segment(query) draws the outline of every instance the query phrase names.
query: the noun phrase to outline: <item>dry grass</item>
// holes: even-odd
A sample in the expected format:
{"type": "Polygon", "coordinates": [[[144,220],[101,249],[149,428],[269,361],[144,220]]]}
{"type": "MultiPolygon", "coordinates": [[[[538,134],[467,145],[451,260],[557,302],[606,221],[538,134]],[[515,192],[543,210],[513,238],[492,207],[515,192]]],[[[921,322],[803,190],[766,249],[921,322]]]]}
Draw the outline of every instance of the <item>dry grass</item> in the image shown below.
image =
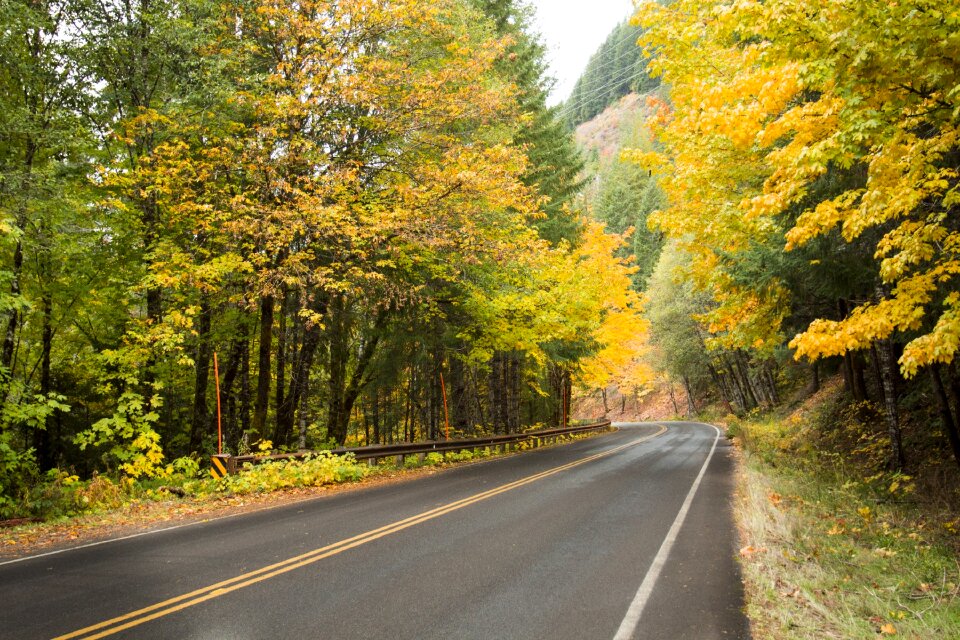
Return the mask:
{"type": "Polygon", "coordinates": [[[956,559],[960,540],[950,508],[921,494],[929,487],[901,474],[875,473],[848,461],[854,456],[870,457],[870,432],[851,441],[868,452],[826,450],[817,434],[826,426],[831,434],[856,428],[853,424],[823,423],[824,413],[816,408],[830,404],[838,394],[832,386],[785,417],[757,417],[732,426],[743,448],[735,510],[742,537],[741,561],[754,637],[775,639],[874,638],[892,636],[917,639],[960,638],[960,565],[956,559]]]}

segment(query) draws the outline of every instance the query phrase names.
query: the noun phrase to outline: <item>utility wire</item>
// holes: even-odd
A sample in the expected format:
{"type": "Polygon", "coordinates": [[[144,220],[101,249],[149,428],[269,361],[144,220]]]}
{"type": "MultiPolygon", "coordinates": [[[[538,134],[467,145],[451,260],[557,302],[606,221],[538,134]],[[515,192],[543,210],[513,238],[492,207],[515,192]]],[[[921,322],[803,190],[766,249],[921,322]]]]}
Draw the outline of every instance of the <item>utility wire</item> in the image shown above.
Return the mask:
{"type": "Polygon", "coordinates": [[[578,110],[589,102],[589,100],[598,96],[612,88],[620,84],[634,80],[642,75],[646,74],[646,68],[635,71],[627,76],[618,78],[600,87],[596,88],[591,92],[586,95],[581,94],[581,99],[571,104],[565,104],[562,108],[555,112],[555,116],[562,119],[578,110]]]}

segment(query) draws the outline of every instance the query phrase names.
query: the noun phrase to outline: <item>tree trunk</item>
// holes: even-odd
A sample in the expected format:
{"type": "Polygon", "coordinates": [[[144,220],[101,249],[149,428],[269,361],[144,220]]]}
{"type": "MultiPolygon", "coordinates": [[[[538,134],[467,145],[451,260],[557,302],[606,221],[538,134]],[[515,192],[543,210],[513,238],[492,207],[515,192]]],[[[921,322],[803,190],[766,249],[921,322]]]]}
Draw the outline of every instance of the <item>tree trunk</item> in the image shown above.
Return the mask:
{"type": "Polygon", "coordinates": [[[381,420],[380,415],[380,390],[378,387],[372,395],[371,404],[372,404],[371,419],[373,430],[374,444],[382,444],[381,420]]]}
{"type": "Polygon", "coordinates": [[[864,374],[864,363],[860,351],[849,353],[851,362],[854,397],[855,401],[861,402],[869,400],[864,374]]]}
{"type": "Polygon", "coordinates": [[[241,355],[240,368],[241,383],[240,394],[240,441],[245,443],[248,442],[251,429],[250,414],[250,344],[249,339],[245,338],[242,342],[243,351],[241,355]]]}
{"type": "MultiPolygon", "coordinates": [[[[19,325],[20,313],[17,307],[11,309],[5,332],[2,353],[0,357],[0,363],[8,376],[12,379],[13,369],[13,358],[15,349],[17,332],[19,325]]],[[[23,250],[22,241],[18,239],[15,245],[11,275],[10,293],[16,304],[21,294],[20,282],[23,260],[23,250]]],[[[3,394],[6,397],[8,391],[3,394]]]]}
{"type": "Polygon", "coordinates": [[[882,402],[884,397],[883,384],[878,352],[877,351],[876,344],[871,344],[870,350],[871,354],[871,371],[873,375],[873,381],[877,391],[877,396],[882,402]]]}
{"type": "Polygon", "coordinates": [[[856,396],[853,379],[853,372],[851,354],[848,352],[843,354],[843,364],[842,371],[843,369],[844,386],[846,390],[854,400],[856,400],[856,396]]]}
{"type": "Polygon", "coordinates": [[[267,439],[266,425],[271,379],[272,336],[274,313],[274,299],[272,295],[266,295],[261,298],[260,307],[260,332],[257,383],[252,428],[256,436],[261,439],[267,439]]]}
{"type": "Polygon", "coordinates": [[[741,354],[738,352],[733,355],[733,364],[731,367],[731,372],[739,384],[745,403],[745,408],[752,408],[758,405],[758,399],[754,393],[748,373],[741,360],[741,354]]]}
{"type": "MultiPolygon", "coordinates": [[[[10,310],[10,316],[7,323],[2,350],[0,354],[0,364],[4,370],[0,374],[9,376],[4,385],[3,394],[0,401],[6,402],[13,376],[15,350],[17,333],[21,318],[20,310],[16,306],[10,310]]],[[[27,209],[25,203],[19,210],[15,222],[16,228],[22,231],[15,244],[12,265],[10,273],[10,294],[15,305],[19,304],[21,293],[20,283],[24,258],[22,232],[26,232],[27,220],[27,209]]],[[[36,140],[32,136],[28,135],[25,140],[23,164],[25,179],[21,188],[29,192],[32,181],[32,170],[36,155],[39,150],[36,140]]]]}
{"type": "Polygon", "coordinates": [[[509,403],[508,404],[508,433],[516,433],[520,431],[521,393],[520,374],[521,366],[520,355],[516,352],[510,352],[508,359],[508,378],[507,383],[509,403]]]}
{"type": "Polygon", "coordinates": [[[726,409],[729,414],[735,413],[730,400],[731,393],[730,392],[725,381],[721,377],[718,371],[713,365],[708,363],[707,367],[710,375],[715,385],[718,389],[726,409]]]}
{"type": "Polygon", "coordinates": [[[469,433],[471,425],[470,417],[472,404],[468,396],[469,392],[464,364],[458,357],[452,355],[448,358],[451,396],[450,407],[452,411],[451,421],[455,430],[461,433],[469,433]]]}
{"type": "MultiPolygon", "coordinates": [[[[48,398],[52,391],[51,362],[52,341],[53,337],[52,320],[53,299],[48,289],[43,292],[41,300],[42,320],[42,346],[41,361],[40,394],[43,398],[48,398]]],[[[51,435],[51,426],[49,418],[42,427],[35,429],[35,440],[34,445],[36,449],[37,461],[41,471],[45,471],[55,466],[55,454],[53,450],[53,439],[51,435]]]]}
{"type": "MultiPolygon", "coordinates": [[[[305,390],[315,359],[316,353],[324,336],[320,324],[312,324],[307,327],[301,319],[294,325],[300,328],[295,334],[301,336],[301,344],[292,359],[288,392],[284,395],[282,404],[277,407],[276,426],[277,441],[285,444],[293,431],[296,409],[305,390]]],[[[326,300],[317,294],[308,308],[314,314],[319,317],[325,317],[328,309],[326,300]]],[[[288,335],[287,342],[293,337],[288,335]]],[[[288,328],[287,333],[291,333],[288,328]]]]}
{"type": "Polygon", "coordinates": [[[776,384],[776,378],[773,372],[773,368],[768,360],[763,366],[762,369],[768,389],[768,394],[773,406],[780,405],[780,398],[776,384]]]}
{"type": "Polygon", "coordinates": [[[287,323],[287,313],[289,309],[289,292],[285,286],[280,301],[277,340],[277,366],[275,396],[275,413],[276,417],[273,438],[274,443],[278,445],[286,445],[291,436],[290,429],[281,429],[280,418],[281,410],[285,403],[285,393],[288,338],[287,323]]]}
{"type": "Polygon", "coordinates": [[[195,378],[193,412],[189,441],[189,452],[199,452],[202,441],[202,435],[209,425],[209,413],[207,405],[207,395],[209,379],[209,370],[212,348],[210,341],[211,323],[211,310],[208,300],[202,300],[198,324],[198,340],[195,359],[195,378]]]}
{"type": "Polygon", "coordinates": [[[810,382],[806,389],[805,395],[811,396],[817,393],[821,389],[820,374],[820,361],[818,360],[810,363],[810,374],[811,372],[810,382]]]}
{"type": "MultiPolygon", "coordinates": [[[[347,339],[348,327],[345,316],[346,312],[341,311],[339,321],[331,319],[331,325],[335,330],[331,333],[330,360],[330,374],[328,416],[330,435],[340,446],[346,441],[350,419],[356,400],[369,381],[368,371],[381,339],[381,332],[386,321],[386,312],[380,312],[375,321],[370,336],[361,344],[359,356],[348,381],[346,377],[347,339]]],[[[342,310],[342,304],[336,307],[342,310]]]]}
{"type": "Polygon", "coordinates": [[[691,417],[695,416],[697,412],[692,390],[688,376],[683,376],[682,380],[687,398],[687,415],[691,417]]]}
{"type": "Polygon", "coordinates": [[[670,398],[674,409],[674,415],[680,416],[679,407],[676,399],[673,382],[671,382],[668,387],[669,393],[670,398]]]}
{"type": "Polygon", "coordinates": [[[951,411],[950,404],[939,370],[939,366],[935,364],[927,367],[930,376],[931,384],[937,404],[945,434],[946,434],[956,463],[960,466],[960,433],[958,433],[957,423],[951,411]]]}
{"type": "Polygon", "coordinates": [[[491,405],[490,410],[492,421],[493,432],[496,434],[506,433],[505,407],[504,386],[504,352],[496,351],[493,356],[489,381],[490,403],[491,405]]]}
{"type": "Polygon", "coordinates": [[[902,470],[905,464],[905,458],[902,443],[896,394],[894,368],[895,364],[892,355],[892,347],[890,339],[878,341],[877,348],[880,358],[880,364],[884,393],[885,414],[891,446],[891,462],[896,470],[902,470]]]}
{"type": "Polygon", "coordinates": [[[224,401],[224,440],[228,448],[232,447],[235,451],[240,437],[240,433],[236,395],[233,390],[236,379],[241,369],[241,361],[244,357],[247,350],[246,345],[246,337],[237,339],[232,342],[229,356],[224,372],[221,389],[221,394],[224,401]]]}
{"type": "Polygon", "coordinates": [[[346,365],[347,355],[345,317],[342,299],[338,297],[332,302],[328,330],[328,436],[333,439],[341,446],[345,441],[347,433],[348,417],[345,413],[344,400],[344,390],[346,386],[346,365]]]}
{"type": "Polygon", "coordinates": [[[300,399],[298,439],[298,449],[302,451],[306,450],[307,440],[308,410],[308,380],[304,379],[301,390],[300,399]]]}

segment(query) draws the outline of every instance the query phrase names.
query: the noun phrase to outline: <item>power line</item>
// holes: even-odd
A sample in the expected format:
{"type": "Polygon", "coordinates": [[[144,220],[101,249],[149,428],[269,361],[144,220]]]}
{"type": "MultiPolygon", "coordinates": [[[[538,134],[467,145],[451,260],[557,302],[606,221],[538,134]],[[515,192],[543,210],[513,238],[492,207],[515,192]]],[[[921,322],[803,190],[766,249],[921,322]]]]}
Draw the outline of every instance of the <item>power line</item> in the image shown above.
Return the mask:
{"type": "Polygon", "coordinates": [[[636,71],[625,77],[618,78],[613,81],[606,84],[585,95],[581,93],[581,98],[579,101],[566,105],[554,114],[559,118],[563,118],[579,109],[588,103],[589,100],[598,96],[612,88],[622,83],[631,81],[647,73],[645,68],[636,71]]]}
{"type": "MultiPolygon", "coordinates": [[[[633,31],[628,33],[627,36],[616,42],[613,46],[614,50],[619,50],[620,46],[633,39],[636,47],[636,40],[643,30],[637,27],[633,31]]],[[[611,67],[617,66],[620,61],[618,58],[614,57],[599,65],[592,70],[601,73],[611,67]]],[[[587,69],[589,69],[590,63],[598,56],[600,52],[607,43],[605,42],[601,47],[597,49],[588,62],[587,69]]],[[[639,47],[637,47],[638,52],[639,54],[639,47]]]]}

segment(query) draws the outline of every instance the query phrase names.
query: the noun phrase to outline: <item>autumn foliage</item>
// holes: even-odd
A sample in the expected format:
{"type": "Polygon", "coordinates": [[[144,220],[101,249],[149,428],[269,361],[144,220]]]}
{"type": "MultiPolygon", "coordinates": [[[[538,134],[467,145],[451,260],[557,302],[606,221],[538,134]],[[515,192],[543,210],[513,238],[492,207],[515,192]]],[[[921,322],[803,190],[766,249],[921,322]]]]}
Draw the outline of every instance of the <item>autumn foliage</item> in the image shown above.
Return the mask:
{"type": "MultiPolygon", "coordinates": [[[[628,157],[660,175],[670,203],[652,218],[690,258],[686,274],[711,300],[699,318],[708,346],[746,351],[754,363],[765,360],[788,345],[794,357],[810,361],[843,356],[850,386],[857,387],[867,356],[878,375],[896,459],[901,460],[895,392],[899,375],[909,379],[928,369],[936,395],[945,407],[960,336],[957,235],[959,102],[958,7],[954,2],[840,2],[679,0],[671,3],[642,2],[634,19],[646,29],[639,42],[650,59],[650,68],[671,87],[668,98],[654,105],[653,128],[662,147],[630,152],[628,157]],[[947,382],[941,382],[943,365],[951,366],[947,382]]],[[[957,456],[956,407],[943,413],[957,456]]]]}
{"type": "Polygon", "coordinates": [[[217,390],[225,448],[236,453],[266,443],[290,449],[433,438],[441,434],[445,387],[454,433],[503,432],[562,420],[574,376],[604,384],[629,363],[639,329],[638,298],[628,290],[631,267],[616,254],[622,240],[585,221],[573,200],[580,186],[578,157],[561,123],[546,105],[543,47],[527,28],[528,14],[512,2],[369,0],[287,2],[270,0],[91,2],[16,2],[3,9],[0,129],[0,218],[3,250],[0,444],[1,514],[51,467],[137,476],[163,475],[168,460],[189,454],[201,459],[217,447],[217,390]]]}

